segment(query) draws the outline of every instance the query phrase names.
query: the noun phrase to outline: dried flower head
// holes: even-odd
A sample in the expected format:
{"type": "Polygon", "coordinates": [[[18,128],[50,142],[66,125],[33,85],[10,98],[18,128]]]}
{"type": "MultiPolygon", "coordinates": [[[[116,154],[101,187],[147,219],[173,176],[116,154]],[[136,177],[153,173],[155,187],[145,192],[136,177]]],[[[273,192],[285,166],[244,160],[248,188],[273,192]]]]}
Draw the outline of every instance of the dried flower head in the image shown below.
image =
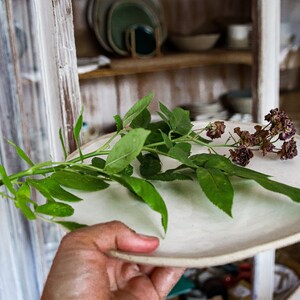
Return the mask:
{"type": "Polygon", "coordinates": [[[268,152],[273,152],[273,151],[275,147],[275,145],[270,141],[271,140],[266,139],[262,140],[262,141],[260,145],[260,151],[261,149],[264,157],[268,152]]]}
{"type": "Polygon", "coordinates": [[[240,130],[240,127],[236,127],[235,129],[234,127],[234,132],[238,135],[240,139],[239,142],[240,145],[249,146],[255,146],[256,144],[256,140],[255,136],[248,131],[244,130],[240,130]]]}
{"type": "Polygon", "coordinates": [[[253,153],[252,150],[247,147],[243,145],[242,145],[237,148],[233,150],[232,149],[228,150],[230,151],[232,161],[237,164],[242,166],[246,166],[249,162],[252,157],[253,157],[253,153]]]}
{"type": "Polygon", "coordinates": [[[291,140],[287,141],[284,142],[280,151],[278,151],[278,155],[280,155],[280,159],[285,160],[294,158],[298,154],[297,149],[296,140],[295,142],[293,137],[291,140]]]}
{"type": "Polygon", "coordinates": [[[258,145],[269,137],[270,133],[269,130],[268,130],[264,128],[260,125],[256,125],[254,126],[255,130],[255,133],[253,134],[256,140],[256,145],[258,145]]]}
{"type": "Polygon", "coordinates": [[[205,129],[207,130],[206,135],[212,139],[220,138],[225,131],[226,126],[225,125],[223,121],[216,121],[212,123],[211,122],[207,125],[205,129]]]}
{"type": "Polygon", "coordinates": [[[282,140],[286,140],[292,137],[296,132],[295,126],[294,125],[292,121],[287,115],[285,112],[281,111],[277,108],[275,109],[270,110],[270,113],[265,116],[265,120],[271,123],[270,131],[273,136],[279,134],[279,139],[282,140]]]}

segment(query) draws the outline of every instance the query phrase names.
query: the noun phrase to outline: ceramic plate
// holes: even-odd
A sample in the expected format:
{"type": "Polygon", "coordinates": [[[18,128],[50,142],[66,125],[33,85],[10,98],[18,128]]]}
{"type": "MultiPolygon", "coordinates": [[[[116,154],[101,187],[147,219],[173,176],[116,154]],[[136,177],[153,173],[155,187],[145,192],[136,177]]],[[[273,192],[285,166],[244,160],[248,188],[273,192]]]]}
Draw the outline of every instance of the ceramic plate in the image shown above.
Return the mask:
{"type": "Polygon", "coordinates": [[[149,26],[153,29],[160,26],[158,17],[151,7],[137,1],[131,0],[126,1],[119,1],[114,4],[111,8],[108,15],[108,40],[111,47],[115,52],[121,55],[128,55],[128,51],[125,40],[125,34],[127,29],[131,26],[137,24],[141,24],[149,26]]]}
{"type": "MultiPolygon", "coordinates": [[[[232,219],[212,204],[208,200],[195,182],[175,182],[169,183],[153,182],[165,200],[169,213],[169,226],[166,236],[164,236],[159,215],[142,202],[136,200],[122,187],[116,184],[105,190],[98,192],[83,193],[76,192],[85,200],[74,204],[75,213],[71,220],[82,223],[92,224],[114,220],[120,220],[138,232],[145,234],[157,236],[161,239],[159,249],[150,255],[135,255],[113,251],[112,255],[134,262],[158,265],[193,267],[205,267],[223,264],[254,256],[260,252],[273,248],[279,248],[300,241],[300,204],[295,203],[285,196],[267,191],[249,180],[238,179],[233,182],[235,190],[232,219]]],[[[278,160],[276,156],[264,157],[257,155],[248,166],[253,169],[273,175],[275,180],[295,186],[300,188],[300,157],[287,161],[278,160]]],[[[227,131],[233,132],[234,127],[239,126],[243,129],[252,130],[253,125],[249,125],[227,122],[227,131]]],[[[94,151],[105,141],[100,139],[84,147],[84,152],[94,151]]],[[[163,165],[165,169],[175,166],[173,160],[163,160],[163,165]]],[[[203,128],[208,122],[196,122],[194,128],[203,128]]],[[[205,148],[195,147],[194,153],[207,152],[205,148]]],[[[228,149],[220,148],[219,153],[227,153],[228,149]]],[[[296,139],[299,145],[299,135],[296,139]]],[[[223,142],[228,136],[223,137],[223,142]]]]}
{"type": "MultiPolygon", "coordinates": [[[[87,16],[88,22],[90,26],[94,31],[97,38],[99,42],[104,49],[109,52],[113,52],[113,50],[109,44],[108,37],[108,30],[107,19],[108,13],[111,7],[115,3],[119,0],[91,0],[87,12],[87,16]]],[[[158,17],[159,15],[160,23],[162,24],[163,38],[165,39],[167,34],[162,7],[159,0],[140,0],[139,2],[145,5],[149,5],[153,10],[158,17]]]]}

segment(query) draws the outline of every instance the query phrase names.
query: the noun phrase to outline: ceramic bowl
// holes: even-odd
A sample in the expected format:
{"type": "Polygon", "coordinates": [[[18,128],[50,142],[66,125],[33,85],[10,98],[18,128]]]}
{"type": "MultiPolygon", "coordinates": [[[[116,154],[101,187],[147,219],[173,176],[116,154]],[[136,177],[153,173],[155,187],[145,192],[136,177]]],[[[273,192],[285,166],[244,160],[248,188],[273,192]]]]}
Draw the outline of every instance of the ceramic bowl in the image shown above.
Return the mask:
{"type": "Polygon", "coordinates": [[[240,90],[234,90],[230,91],[224,95],[222,97],[222,101],[225,107],[232,112],[236,113],[247,114],[251,114],[252,112],[252,94],[250,89],[244,89],[240,90]]]}
{"type": "Polygon", "coordinates": [[[170,40],[176,48],[180,49],[178,50],[193,52],[201,51],[210,49],[214,47],[220,36],[220,34],[216,33],[218,34],[203,34],[188,36],[184,36],[176,35],[170,36],[170,40]]]}

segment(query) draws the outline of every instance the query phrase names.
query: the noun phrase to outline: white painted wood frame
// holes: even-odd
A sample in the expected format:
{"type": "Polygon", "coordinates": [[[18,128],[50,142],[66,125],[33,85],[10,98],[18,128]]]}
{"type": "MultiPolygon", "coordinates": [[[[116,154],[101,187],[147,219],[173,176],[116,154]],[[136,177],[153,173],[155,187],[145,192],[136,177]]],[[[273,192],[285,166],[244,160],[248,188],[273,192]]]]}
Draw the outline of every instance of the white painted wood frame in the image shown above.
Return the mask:
{"type": "MultiPolygon", "coordinates": [[[[260,123],[264,123],[264,117],[271,109],[279,106],[279,76],[280,72],[279,67],[280,35],[280,0],[254,0],[253,5],[254,33],[253,42],[254,51],[253,80],[254,106],[253,113],[256,121],[260,123]]],[[[256,300],[269,300],[273,299],[274,282],[275,250],[269,250],[254,257],[254,282],[252,298],[256,300]]]]}
{"type": "MultiPolygon", "coordinates": [[[[74,38],[72,8],[71,0],[51,1],[29,0],[0,0],[0,69],[2,75],[0,79],[0,163],[4,165],[9,173],[17,172],[25,167],[23,162],[18,157],[12,147],[5,142],[5,138],[12,140],[29,154],[43,161],[51,156],[53,160],[62,160],[63,156],[57,130],[62,129],[68,152],[73,151],[76,147],[72,132],[74,123],[81,107],[74,38]],[[22,12],[28,20],[29,26],[33,26],[35,30],[26,33],[31,37],[27,40],[29,48],[33,47],[31,38],[34,34],[35,45],[39,46],[28,56],[33,55],[36,64],[26,80],[22,72],[20,59],[18,53],[15,26],[19,21],[17,13],[22,12]],[[29,98],[24,91],[24,83],[27,79],[33,87],[29,98]],[[36,85],[31,83],[36,80],[36,85]]],[[[48,236],[44,236],[41,222],[27,222],[11,202],[0,199],[0,234],[1,238],[0,261],[0,299],[12,299],[16,300],[31,299],[39,299],[46,273],[44,243],[48,236]]]]}
{"type": "MultiPolygon", "coordinates": [[[[36,9],[37,23],[39,29],[38,36],[40,47],[40,57],[42,73],[42,83],[47,113],[51,152],[54,159],[59,159],[63,156],[57,137],[57,132],[60,127],[64,129],[64,134],[68,149],[72,151],[76,146],[72,134],[72,126],[81,106],[79,90],[79,84],[77,76],[76,61],[71,0],[42,1],[38,0],[33,0],[36,9]]],[[[254,108],[257,121],[261,121],[264,114],[270,109],[278,105],[278,93],[279,67],[278,63],[279,43],[279,30],[280,0],[254,0],[254,6],[256,15],[258,44],[256,45],[257,53],[254,74],[257,79],[255,94],[256,102],[254,108]]],[[[264,300],[272,299],[274,258],[274,251],[256,256],[255,261],[255,281],[253,298],[264,300]]],[[[8,71],[13,73],[11,89],[7,96],[7,102],[18,95],[18,82],[17,63],[10,66],[16,69],[8,71]]],[[[11,0],[0,0],[1,25],[12,26],[7,22],[2,23],[2,18],[7,20],[5,13],[11,4],[11,0]]],[[[1,154],[8,154],[4,148],[1,143],[1,154]]],[[[6,44],[11,45],[8,34],[6,44]]],[[[8,299],[5,293],[3,299],[8,299]]],[[[17,98],[16,103],[22,98],[17,98]]],[[[6,36],[2,35],[3,41],[6,36]]],[[[16,296],[14,299],[21,299],[16,296]]]]}

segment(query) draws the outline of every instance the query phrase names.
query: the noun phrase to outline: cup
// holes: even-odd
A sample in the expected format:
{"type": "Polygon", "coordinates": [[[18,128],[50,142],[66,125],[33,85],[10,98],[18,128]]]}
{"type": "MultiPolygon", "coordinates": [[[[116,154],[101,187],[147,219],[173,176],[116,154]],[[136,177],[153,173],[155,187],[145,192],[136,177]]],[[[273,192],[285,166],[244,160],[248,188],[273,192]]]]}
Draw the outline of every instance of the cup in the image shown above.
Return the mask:
{"type": "Polygon", "coordinates": [[[252,28],[250,24],[233,24],[228,26],[227,31],[227,41],[228,47],[233,48],[247,48],[250,46],[251,34],[251,30],[252,28]]]}

